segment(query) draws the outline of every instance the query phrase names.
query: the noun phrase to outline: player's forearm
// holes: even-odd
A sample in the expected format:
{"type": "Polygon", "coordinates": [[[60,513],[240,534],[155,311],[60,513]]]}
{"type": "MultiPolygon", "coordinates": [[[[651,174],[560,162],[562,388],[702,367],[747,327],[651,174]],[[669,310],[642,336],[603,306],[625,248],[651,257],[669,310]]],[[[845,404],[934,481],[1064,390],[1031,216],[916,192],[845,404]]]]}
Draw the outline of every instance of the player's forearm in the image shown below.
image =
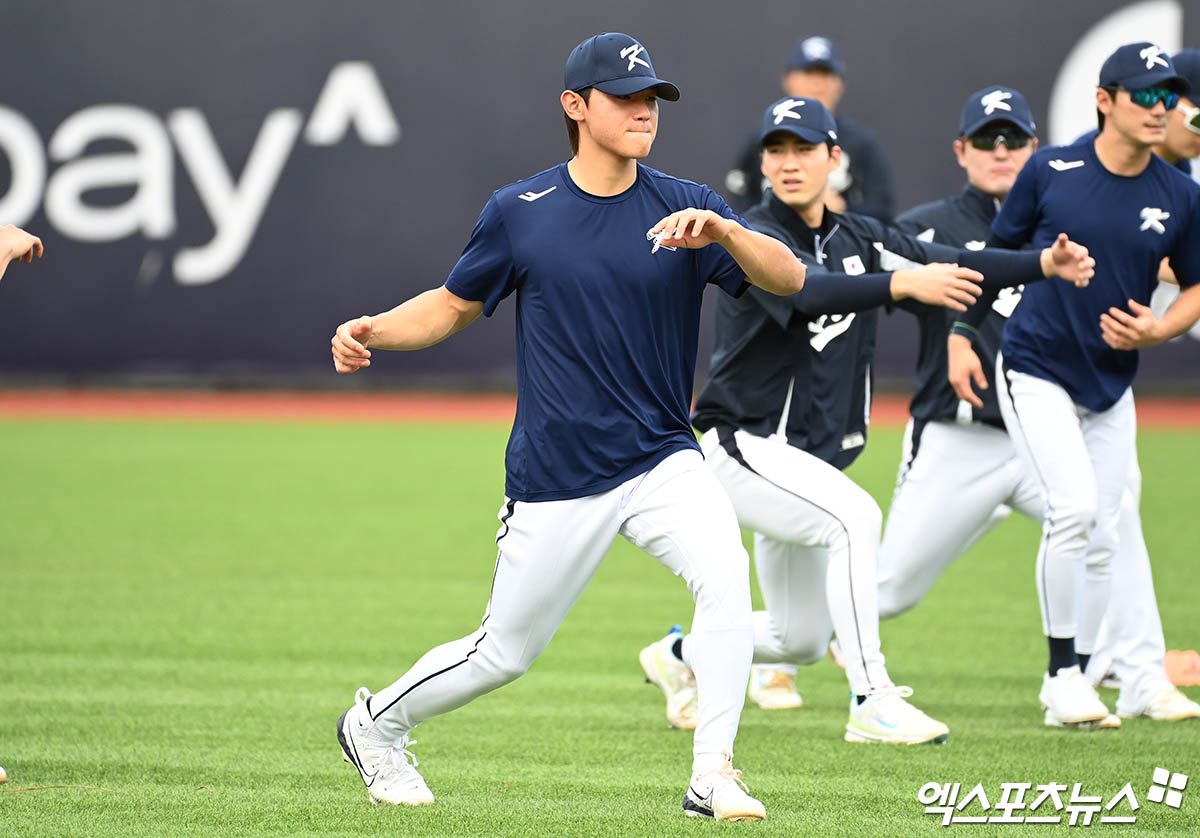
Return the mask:
{"type": "Polygon", "coordinates": [[[1015,286],[1041,280],[1053,274],[1053,264],[1051,260],[1051,272],[1046,274],[1045,259],[1039,251],[1014,251],[986,248],[976,251],[960,250],[956,261],[961,265],[978,271],[984,275],[984,280],[980,283],[982,287],[996,289],[1015,286]]]}
{"type": "Polygon", "coordinates": [[[1179,335],[1193,327],[1200,318],[1200,284],[1182,290],[1179,296],[1162,317],[1156,322],[1152,336],[1155,343],[1161,343],[1179,335]]]}
{"type": "Polygon", "coordinates": [[[783,243],[773,238],[732,223],[730,231],[720,244],[730,253],[746,275],[749,282],[760,288],[778,295],[785,295],[797,292],[805,285],[805,267],[783,243]]]}
{"type": "Polygon", "coordinates": [[[827,314],[841,314],[863,311],[883,306],[893,301],[892,274],[884,273],[852,275],[816,271],[806,277],[803,290],[792,298],[797,309],[812,317],[827,314]]]}
{"type": "Polygon", "coordinates": [[[438,343],[472,322],[482,312],[482,304],[460,300],[442,286],[425,292],[388,311],[372,317],[372,329],[367,348],[400,351],[421,349],[438,343]]]}

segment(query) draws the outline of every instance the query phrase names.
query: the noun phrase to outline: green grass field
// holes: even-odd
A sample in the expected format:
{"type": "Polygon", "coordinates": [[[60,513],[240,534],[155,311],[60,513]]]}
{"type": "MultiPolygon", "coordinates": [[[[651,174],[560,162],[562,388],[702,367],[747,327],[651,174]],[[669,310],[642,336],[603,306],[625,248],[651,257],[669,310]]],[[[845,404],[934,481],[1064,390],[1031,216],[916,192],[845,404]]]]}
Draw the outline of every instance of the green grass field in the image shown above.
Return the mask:
{"type": "MultiPolygon", "coordinates": [[[[692,606],[682,582],[621,541],[543,656],[525,678],[417,731],[415,751],[438,803],[420,810],[371,807],[357,774],[340,760],[333,726],[361,683],[379,690],[433,644],[469,633],[482,615],[495,558],[494,537],[502,494],[504,427],[150,422],[2,421],[0,438],[0,761],[11,778],[0,790],[0,836],[217,835],[693,836],[735,830],[763,836],[931,835],[943,828],[915,799],[926,781],[982,783],[994,803],[1004,782],[1084,784],[1084,793],[1110,798],[1131,781],[1141,805],[1136,826],[1092,825],[1103,833],[1200,835],[1200,723],[1130,722],[1120,732],[1088,734],[1044,729],[1035,696],[1045,658],[1031,570],[1038,530],[1023,519],[1008,522],[950,570],[921,607],[882,628],[892,676],[916,688],[915,703],[952,727],[947,746],[899,749],[843,743],[847,688],[842,673],[827,660],[800,672],[803,710],[772,713],[746,708],[736,761],[769,813],[761,824],[718,824],[685,820],[679,807],[690,761],[690,736],[666,727],[660,693],[642,683],[635,654],[674,622],[688,623],[692,606]],[[1179,811],[1145,800],[1155,765],[1194,776],[1179,811]]],[[[1143,432],[1144,520],[1170,647],[1200,647],[1199,516],[1195,510],[1200,433],[1143,432]]],[[[879,430],[853,474],[886,506],[899,454],[899,432],[879,430]]],[[[1057,834],[1067,826],[958,825],[966,834],[1057,834]]]]}

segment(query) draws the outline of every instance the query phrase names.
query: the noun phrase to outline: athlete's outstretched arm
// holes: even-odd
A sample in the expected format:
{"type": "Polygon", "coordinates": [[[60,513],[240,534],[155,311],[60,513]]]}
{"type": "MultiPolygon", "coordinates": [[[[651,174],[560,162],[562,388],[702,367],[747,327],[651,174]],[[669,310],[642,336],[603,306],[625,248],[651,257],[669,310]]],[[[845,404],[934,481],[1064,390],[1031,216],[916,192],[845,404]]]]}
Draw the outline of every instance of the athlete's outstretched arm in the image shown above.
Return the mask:
{"type": "Polygon", "coordinates": [[[390,350],[412,350],[424,348],[437,343],[470,324],[482,313],[484,302],[463,300],[443,286],[425,292],[386,312],[372,316],[365,316],[340,324],[331,342],[335,369],[338,373],[351,373],[370,365],[371,348],[390,350]]]}
{"type": "Polygon", "coordinates": [[[797,292],[804,286],[805,267],[782,242],[742,226],[736,222],[709,210],[690,208],[672,214],[661,220],[648,231],[648,235],[664,246],[698,249],[713,244],[718,244],[728,251],[744,272],[751,284],[777,295],[785,295],[797,292]]]}
{"type": "Polygon", "coordinates": [[[1132,299],[1128,300],[1129,312],[1113,307],[1100,315],[1100,326],[1103,339],[1111,348],[1119,350],[1132,350],[1160,344],[1190,329],[1200,318],[1200,284],[1182,289],[1179,296],[1161,318],[1155,318],[1152,309],[1132,299]]]}

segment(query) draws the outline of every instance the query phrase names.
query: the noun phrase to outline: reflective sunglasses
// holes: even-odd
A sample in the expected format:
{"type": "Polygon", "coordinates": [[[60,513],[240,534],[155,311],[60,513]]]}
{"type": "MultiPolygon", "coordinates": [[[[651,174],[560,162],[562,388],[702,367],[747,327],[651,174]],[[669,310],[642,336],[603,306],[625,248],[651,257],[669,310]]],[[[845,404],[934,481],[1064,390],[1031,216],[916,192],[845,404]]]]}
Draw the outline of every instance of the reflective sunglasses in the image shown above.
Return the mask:
{"type": "Polygon", "coordinates": [[[1022,148],[1029,144],[1031,136],[1014,127],[1005,126],[982,131],[971,136],[966,139],[974,149],[992,151],[1002,143],[1010,151],[1022,148]]]}
{"type": "Polygon", "coordinates": [[[1188,130],[1194,133],[1200,134],[1200,107],[1190,107],[1182,105],[1178,108],[1184,117],[1184,127],[1188,130]]]}
{"type": "Polygon", "coordinates": [[[1173,110],[1179,102],[1180,94],[1163,87],[1149,87],[1136,90],[1130,90],[1118,86],[1116,90],[1125,90],[1129,93],[1131,101],[1144,108],[1151,109],[1161,100],[1166,110],[1173,110]]]}

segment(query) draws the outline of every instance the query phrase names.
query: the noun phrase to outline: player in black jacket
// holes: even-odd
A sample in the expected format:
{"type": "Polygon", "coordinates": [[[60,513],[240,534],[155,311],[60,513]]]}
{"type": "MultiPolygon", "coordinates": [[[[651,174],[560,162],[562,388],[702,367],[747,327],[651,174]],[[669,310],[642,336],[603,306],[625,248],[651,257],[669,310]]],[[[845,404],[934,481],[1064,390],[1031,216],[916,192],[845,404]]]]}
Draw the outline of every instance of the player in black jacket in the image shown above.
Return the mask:
{"type": "MultiPolygon", "coordinates": [[[[708,464],[730,494],[742,525],[755,530],[756,560],[767,610],[755,614],[756,663],[808,664],[822,656],[834,629],[842,640],[853,699],[845,737],[850,741],[914,743],[945,740],[948,730],[903,700],[912,692],[891,684],[879,646],[874,567],[882,515],[872,498],[838,470],[853,460],[865,441],[870,400],[870,366],[874,345],[874,309],[897,301],[902,305],[942,304],[959,310],[978,293],[979,268],[997,284],[1031,281],[1052,272],[1055,258],[1070,276],[1084,278],[1091,273],[1087,254],[1066,240],[1042,252],[967,252],[922,242],[864,216],[826,211],[822,193],[839,157],[834,120],[819,102],[788,97],[769,107],[764,117],[762,170],[772,182],[772,192],[749,215],[757,229],[779,238],[807,265],[806,289],[775,303],[751,292],[735,305],[719,305],[712,378],[700,396],[693,417],[708,464]],[[901,261],[915,269],[892,270],[901,261]]],[[[779,681],[769,670],[753,675],[751,697],[761,703],[765,693],[781,697],[768,706],[797,706],[793,684],[758,684],[756,679],[779,681]]]]}

